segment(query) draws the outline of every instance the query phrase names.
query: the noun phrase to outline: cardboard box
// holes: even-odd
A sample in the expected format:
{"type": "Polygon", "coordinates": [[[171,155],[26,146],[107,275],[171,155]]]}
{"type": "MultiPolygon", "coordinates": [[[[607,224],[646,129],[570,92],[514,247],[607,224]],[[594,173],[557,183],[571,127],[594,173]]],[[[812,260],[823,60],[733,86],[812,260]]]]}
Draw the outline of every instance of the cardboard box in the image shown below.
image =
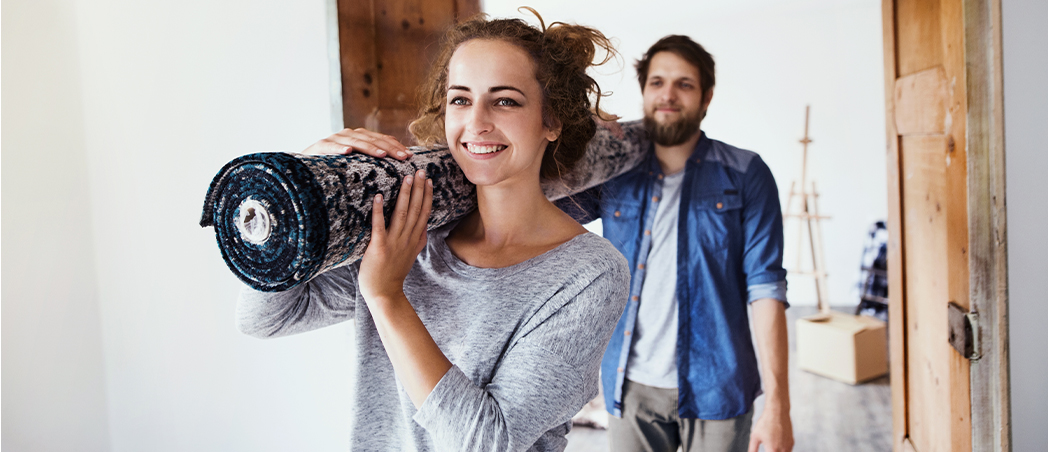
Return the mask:
{"type": "Polygon", "coordinates": [[[796,325],[797,364],[800,369],[851,384],[855,384],[881,376],[888,372],[886,323],[872,317],[851,315],[832,311],[829,315],[817,315],[799,319],[796,325]]]}

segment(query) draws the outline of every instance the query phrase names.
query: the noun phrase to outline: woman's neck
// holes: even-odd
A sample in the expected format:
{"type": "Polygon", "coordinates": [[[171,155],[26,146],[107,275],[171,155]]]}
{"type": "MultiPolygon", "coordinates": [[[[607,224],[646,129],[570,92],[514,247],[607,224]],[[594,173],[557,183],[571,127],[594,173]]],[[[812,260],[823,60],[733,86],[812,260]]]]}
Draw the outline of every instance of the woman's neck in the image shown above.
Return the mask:
{"type": "Polygon", "coordinates": [[[538,183],[528,187],[482,186],[477,189],[478,209],[461,221],[449,235],[446,241],[452,252],[460,259],[470,265],[487,268],[498,268],[516,264],[537,256],[558,246],[586,230],[545,198],[538,183]]]}

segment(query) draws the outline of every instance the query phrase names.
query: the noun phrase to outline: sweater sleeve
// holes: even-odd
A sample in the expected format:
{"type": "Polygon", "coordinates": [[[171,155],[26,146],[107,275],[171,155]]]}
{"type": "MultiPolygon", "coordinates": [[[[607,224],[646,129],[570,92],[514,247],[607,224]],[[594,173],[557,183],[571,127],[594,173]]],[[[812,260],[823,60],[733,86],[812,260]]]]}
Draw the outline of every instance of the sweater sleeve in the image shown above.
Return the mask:
{"type": "Polygon", "coordinates": [[[238,330],[245,334],[261,338],[279,337],[317,329],[354,318],[357,298],[357,287],[356,281],[357,265],[330,270],[306,283],[283,292],[259,292],[245,285],[241,290],[236,309],[236,323],[238,330]]]}
{"type": "Polygon", "coordinates": [[[624,257],[617,255],[608,259],[614,263],[569,301],[555,309],[509,346],[489,384],[477,386],[458,367],[452,367],[438,383],[414,416],[415,421],[429,432],[440,450],[501,451],[523,451],[535,446],[563,449],[564,437],[542,438],[544,433],[567,422],[587,402],[596,396],[599,364],[613,329],[624,307],[628,292],[629,276],[624,257]]]}

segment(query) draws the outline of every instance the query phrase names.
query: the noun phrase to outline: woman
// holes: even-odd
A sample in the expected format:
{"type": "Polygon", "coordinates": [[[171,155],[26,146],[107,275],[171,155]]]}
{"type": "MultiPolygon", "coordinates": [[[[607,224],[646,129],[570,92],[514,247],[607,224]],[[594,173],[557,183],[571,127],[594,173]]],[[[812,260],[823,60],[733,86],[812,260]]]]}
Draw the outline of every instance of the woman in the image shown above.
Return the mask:
{"type": "MultiPolygon", "coordinates": [[[[468,179],[477,185],[478,209],[458,222],[427,233],[426,228],[433,188],[422,172],[405,179],[388,228],[383,217],[381,196],[374,199],[372,240],[361,263],[331,271],[285,293],[263,293],[244,287],[238,305],[238,327],[245,333],[261,337],[288,335],[355,318],[358,365],[354,377],[355,403],[351,436],[352,450],[563,450],[571,416],[596,395],[598,363],[626,300],[629,276],[624,258],[604,239],[588,232],[544,197],[538,181],[570,170],[595,132],[588,97],[600,91],[586,72],[598,47],[611,52],[608,40],[594,29],[557,23],[539,30],[519,20],[474,19],[451,30],[431,75],[421,118],[412,124],[412,131],[422,143],[446,142],[468,179]]],[[[333,144],[324,139],[308,151],[317,152],[333,144]]]]}

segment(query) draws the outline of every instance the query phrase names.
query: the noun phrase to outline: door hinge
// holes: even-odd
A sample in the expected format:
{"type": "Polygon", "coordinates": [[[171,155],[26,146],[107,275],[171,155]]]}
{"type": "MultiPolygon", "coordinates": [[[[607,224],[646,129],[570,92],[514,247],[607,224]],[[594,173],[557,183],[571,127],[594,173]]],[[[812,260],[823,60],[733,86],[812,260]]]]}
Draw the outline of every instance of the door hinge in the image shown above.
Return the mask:
{"type": "Polygon", "coordinates": [[[968,312],[953,301],[948,304],[948,319],[949,341],[953,348],[964,357],[970,360],[976,360],[980,358],[980,348],[978,330],[978,313],[974,312],[968,312]]]}

